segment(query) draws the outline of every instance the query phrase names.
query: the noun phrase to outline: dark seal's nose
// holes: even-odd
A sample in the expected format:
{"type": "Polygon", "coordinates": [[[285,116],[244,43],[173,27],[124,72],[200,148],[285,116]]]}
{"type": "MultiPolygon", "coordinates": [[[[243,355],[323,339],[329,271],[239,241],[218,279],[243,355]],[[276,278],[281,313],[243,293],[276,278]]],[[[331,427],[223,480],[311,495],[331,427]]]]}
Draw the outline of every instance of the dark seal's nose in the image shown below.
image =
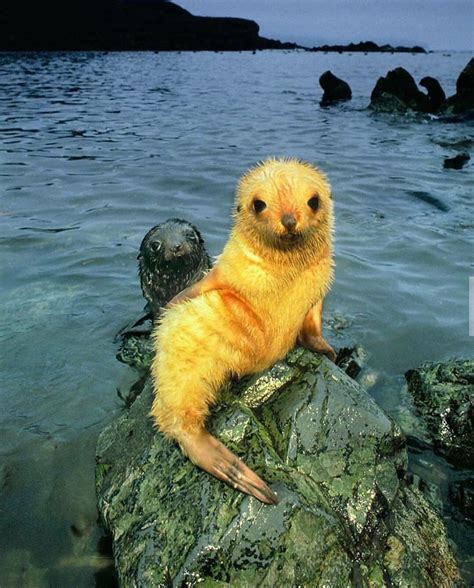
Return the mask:
{"type": "Polygon", "coordinates": [[[288,231],[292,231],[295,229],[297,222],[296,218],[291,214],[288,213],[283,215],[281,219],[281,223],[285,229],[286,228],[288,231]]]}
{"type": "Polygon", "coordinates": [[[184,243],[178,243],[180,244],[175,244],[167,246],[164,255],[165,259],[168,261],[181,257],[187,254],[190,250],[188,246],[184,243]]]}

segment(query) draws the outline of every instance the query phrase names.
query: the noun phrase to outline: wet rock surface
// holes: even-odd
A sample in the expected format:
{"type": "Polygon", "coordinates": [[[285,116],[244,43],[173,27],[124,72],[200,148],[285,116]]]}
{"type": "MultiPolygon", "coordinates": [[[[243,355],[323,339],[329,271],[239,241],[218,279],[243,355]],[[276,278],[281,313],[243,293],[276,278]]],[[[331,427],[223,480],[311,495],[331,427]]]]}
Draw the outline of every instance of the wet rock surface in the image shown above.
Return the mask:
{"type": "Polygon", "coordinates": [[[469,478],[461,481],[454,482],[450,485],[449,490],[450,498],[465,518],[474,524],[474,478],[469,478]]]}
{"type": "Polygon", "coordinates": [[[408,390],[427,428],[435,449],[453,463],[461,467],[472,467],[474,460],[474,360],[454,360],[443,363],[427,363],[414,370],[409,370],[405,375],[408,385],[408,390]]]}
{"type": "Polygon", "coordinates": [[[224,586],[350,586],[354,585],[453,586],[459,575],[440,520],[418,491],[405,483],[406,462],[405,439],[396,425],[387,417],[361,387],[325,358],[297,348],[283,361],[259,376],[231,383],[209,420],[210,430],[270,484],[279,497],[280,505],[270,508],[226,486],[194,467],[181,453],[178,448],[153,430],[148,414],[153,396],[149,379],[134,403],[103,431],[98,441],[96,476],[98,503],[103,523],[113,538],[115,561],[122,586],[224,586]]]}

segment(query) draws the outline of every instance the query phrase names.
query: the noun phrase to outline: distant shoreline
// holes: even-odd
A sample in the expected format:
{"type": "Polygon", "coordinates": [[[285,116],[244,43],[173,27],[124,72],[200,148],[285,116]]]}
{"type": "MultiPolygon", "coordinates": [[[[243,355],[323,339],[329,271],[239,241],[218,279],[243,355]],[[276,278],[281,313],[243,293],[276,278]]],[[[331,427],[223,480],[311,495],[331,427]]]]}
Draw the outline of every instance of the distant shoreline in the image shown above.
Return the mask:
{"type": "Polygon", "coordinates": [[[161,0],[148,1],[140,0],[102,0],[98,3],[94,0],[73,0],[63,3],[58,0],[44,0],[32,6],[23,0],[8,3],[2,10],[0,22],[0,51],[253,51],[269,49],[282,50],[299,50],[319,52],[379,52],[428,53],[422,46],[408,47],[381,45],[368,41],[343,45],[325,45],[318,47],[306,47],[295,43],[260,37],[260,27],[255,21],[241,18],[196,16],[174,3],[161,0]]]}
{"type": "Polygon", "coordinates": [[[371,53],[375,52],[388,53],[429,53],[426,49],[417,45],[411,47],[399,46],[393,46],[389,44],[379,45],[372,41],[361,42],[357,43],[352,43],[345,45],[325,45],[317,47],[308,48],[307,51],[318,52],[354,52],[371,53]]]}

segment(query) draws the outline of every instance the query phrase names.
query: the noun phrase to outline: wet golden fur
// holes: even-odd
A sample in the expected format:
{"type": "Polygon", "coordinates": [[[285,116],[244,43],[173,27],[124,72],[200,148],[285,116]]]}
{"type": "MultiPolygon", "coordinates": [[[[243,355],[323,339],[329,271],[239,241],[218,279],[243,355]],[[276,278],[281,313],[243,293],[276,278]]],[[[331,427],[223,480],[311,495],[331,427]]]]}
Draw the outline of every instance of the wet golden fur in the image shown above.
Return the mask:
{"type": "Polygon", "coordinates": [[[216,264],[217,280],[213,288],[173,306],[165,311],[154,333],[156,352],[152,370],[156,393],[151,413],[156,424],[164,434],[179,441],[188,434],[203,429],[210,406],[217,401],[220,387],[233,375],[240,376],[264,370],[286,355],[295,343],[307,313],[327,292],[333,276],[332,247],[332,203],[329,184],[322,173],[310,165],[296,160],[271,159],[253,168],[241,179],[237,190],[233,227],[228,241],[216,264]],[[294,242],[285,242],[281,237],[286,233],[280,219],[286,214],[292,214],[297,222],[294,242]],[[255,197],[267,203],[266,209],[257,214],[252,206],[255,197]],[[308,200],[316,193],[319,197],[319,208],[315,213],[308,205],[308,200]]]}

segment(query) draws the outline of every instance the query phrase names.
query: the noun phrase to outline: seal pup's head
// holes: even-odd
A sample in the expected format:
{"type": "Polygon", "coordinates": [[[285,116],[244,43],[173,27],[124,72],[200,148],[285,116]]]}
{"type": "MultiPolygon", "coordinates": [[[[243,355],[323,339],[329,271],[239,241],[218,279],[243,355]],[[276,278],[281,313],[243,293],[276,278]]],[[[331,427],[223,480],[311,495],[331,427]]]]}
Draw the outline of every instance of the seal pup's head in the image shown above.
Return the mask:
{"type": "Polygon", "coordinates": [[[238,185],[234,217],[235,221],[234,230],[259,244],[273,249],[284,250],[307,248],[311,244],[323,246],[330,244],[333,220],[331,192],[330,186],[324,174],[312,165],[296,159],[270,159],[261,163],[245,174],[238,185]]]}
{"type": "Polygon", "coordinates": [[[165,304],[178,293],[198,279],[210,268],[211,264],[203,239],[198,229],[187,221],[176,218],[172,218],[151,228],[142,240],[138,256],[138,268],[143,295],[150,304],[154,314],[165,304]]]}

